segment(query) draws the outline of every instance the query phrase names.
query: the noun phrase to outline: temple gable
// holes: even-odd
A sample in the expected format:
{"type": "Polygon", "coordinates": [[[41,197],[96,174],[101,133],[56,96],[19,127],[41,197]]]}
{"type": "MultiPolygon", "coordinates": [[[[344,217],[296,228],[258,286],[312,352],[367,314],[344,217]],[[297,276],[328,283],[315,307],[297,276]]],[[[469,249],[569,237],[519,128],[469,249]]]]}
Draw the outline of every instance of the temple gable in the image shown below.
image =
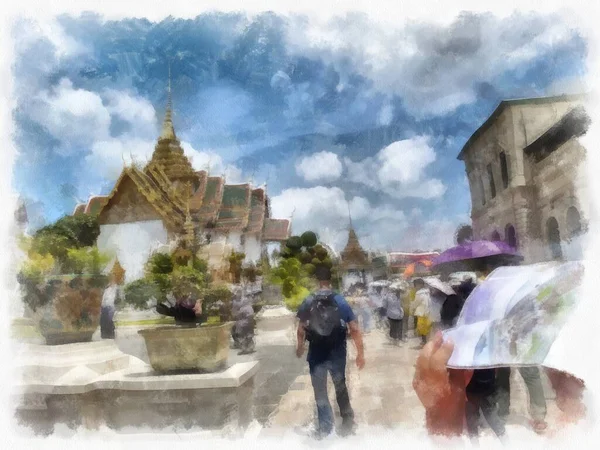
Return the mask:
{"type": "Polygon", "coordinates": [[[125,176],[115,188],[114,194],[99,214],[99,225],[115,224],[154,220],[162,220],[161,214],[156,209],[146,198],[140,191],[135,183],[129,176],[125,176]]]}

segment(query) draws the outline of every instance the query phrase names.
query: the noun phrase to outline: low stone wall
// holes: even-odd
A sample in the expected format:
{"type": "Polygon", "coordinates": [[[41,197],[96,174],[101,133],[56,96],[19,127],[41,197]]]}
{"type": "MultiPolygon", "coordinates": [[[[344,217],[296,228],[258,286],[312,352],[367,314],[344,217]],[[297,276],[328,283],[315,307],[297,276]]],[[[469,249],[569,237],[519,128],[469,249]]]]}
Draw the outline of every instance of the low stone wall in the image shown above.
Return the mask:
{"type": "Polygon", "coordinates": [[[142,361],[119,351],[112,340],[82,344],[71,344],[57,347],[41,346],[26,346],[18,364],[21,380],[16,393],[16,418],[22,424],[43,435],[52,434],[55,424],[64,424],[71,428],[85,427],[92,430],[104,425],[114,429],[149,427],[155,429],[191,428],[240,430],[249,425],[253,418],[252,400],[255,376],[258,370],[258,361],[236,363],[217,373],[187,373],[160,375],[142,361]]]}
{"type": "Polygon", "coordinates": [[[220,429],[229,426],[235,429],[244,429],[250,424],[253,418],[252,398],[254,386],[253,377],[242,385],[234,388],[146,390],[101,389],[82,394],[27,394],[17,409],[16,416],[21,424],[30,427],[40,434],[51,434],[55,424],[64,424],[71,428],[97,429],[102,425],[118,430],[130,427],[139,428],[149,427],[158,430],[167,428],[184,429],[196,428],[209,429],[220,429]]]}

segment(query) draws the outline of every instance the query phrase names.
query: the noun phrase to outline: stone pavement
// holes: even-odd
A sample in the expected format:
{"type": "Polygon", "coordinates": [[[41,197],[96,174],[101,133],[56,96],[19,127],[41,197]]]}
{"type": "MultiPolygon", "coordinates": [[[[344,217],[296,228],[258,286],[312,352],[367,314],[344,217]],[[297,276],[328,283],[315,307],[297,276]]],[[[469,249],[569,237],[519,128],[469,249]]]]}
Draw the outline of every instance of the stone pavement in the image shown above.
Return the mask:
{"type": "MultiPolygon", "coordinates": [[[[414,365],[419,349],[419,340],[414,338],[398,347],[387,344],[387,339],[381,331],[374,331],[364,337],[366,364],[365,368],[359,372],[354,363],[356,353],[353,344],[349,344],[347,382],[352,404],[356,417],[358,435],[362,428],[373,426],[387,428],[417,429],[424,430],[425,412],[412,387],[414,365]]],[[[297,377],[281,400],[278,407],[270,417],[262,434],[271,437],[283,436],[291,429],[303,434],[311,427],[315,419],[315,403],[307,364],[305,361],[303,373],[297,377]]],[[[528,400],[524,383],[517,370],[512,372],[511,413],[507,425],[507,431],[516,426],[528,426],[528,400]]],[[[558,412],[553,401],[548,399],[548,421],[551,427],[558,412]]],[[[329,380],[329,395],[334,412],[340,419],[331,380],[329,380]]],[[[486,428],[482,430],[482,435],[491,434],[490,430],[486,428]]],[[[547,389],[547,397],[551,397],[551,390],[547,389]]]]}

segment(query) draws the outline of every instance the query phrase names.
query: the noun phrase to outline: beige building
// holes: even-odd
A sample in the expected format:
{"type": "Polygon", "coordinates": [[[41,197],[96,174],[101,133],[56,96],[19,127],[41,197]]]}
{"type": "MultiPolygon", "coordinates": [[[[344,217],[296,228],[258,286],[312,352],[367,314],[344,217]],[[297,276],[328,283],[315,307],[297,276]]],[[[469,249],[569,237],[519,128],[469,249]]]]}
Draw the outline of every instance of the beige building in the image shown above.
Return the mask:
{"type": "Polygon", "coordinates": [[[584,171],[585,150],[577,139],[587,131],[590,121],[583,108],[584,96],[560,96],[554,97],[502,101],[490,117],[469,139],[457,158],[465,162],[472,202],[471,218],[475,239],[503,240],[516,247],[529,263],[557,259],[581,259],[581,241],[587,228],[586,219],[590,215],[584,171]]]}

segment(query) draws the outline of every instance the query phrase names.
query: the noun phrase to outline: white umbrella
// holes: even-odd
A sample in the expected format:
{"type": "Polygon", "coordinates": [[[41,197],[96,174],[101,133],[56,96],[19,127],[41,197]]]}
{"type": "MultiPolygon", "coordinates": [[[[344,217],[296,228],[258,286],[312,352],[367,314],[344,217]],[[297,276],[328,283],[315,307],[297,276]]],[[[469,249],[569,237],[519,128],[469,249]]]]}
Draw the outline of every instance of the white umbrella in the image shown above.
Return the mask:
{"type": "Polygon", "coordinates": [[[397,281],[390,284],[389,288],[393,290],[407,291],[408,289],[408,283],[407,283],[403,281],[397,281]]]}
{"type": "Polygon", "coordinates": [[[385,287],[390,286],[391,282],[387,280],[380,280],[372,282],[368,285],[371,287],[385,287]]]}
{"type": "Polygon", "coordinates": [[[455,291],[448,284],[443,282],[437,278],[433,277],[428,277],[424,279],[424,281],[427,285],[436,289],[442,292],[447,295],[451,295],[455,294],[455,291]]]}

